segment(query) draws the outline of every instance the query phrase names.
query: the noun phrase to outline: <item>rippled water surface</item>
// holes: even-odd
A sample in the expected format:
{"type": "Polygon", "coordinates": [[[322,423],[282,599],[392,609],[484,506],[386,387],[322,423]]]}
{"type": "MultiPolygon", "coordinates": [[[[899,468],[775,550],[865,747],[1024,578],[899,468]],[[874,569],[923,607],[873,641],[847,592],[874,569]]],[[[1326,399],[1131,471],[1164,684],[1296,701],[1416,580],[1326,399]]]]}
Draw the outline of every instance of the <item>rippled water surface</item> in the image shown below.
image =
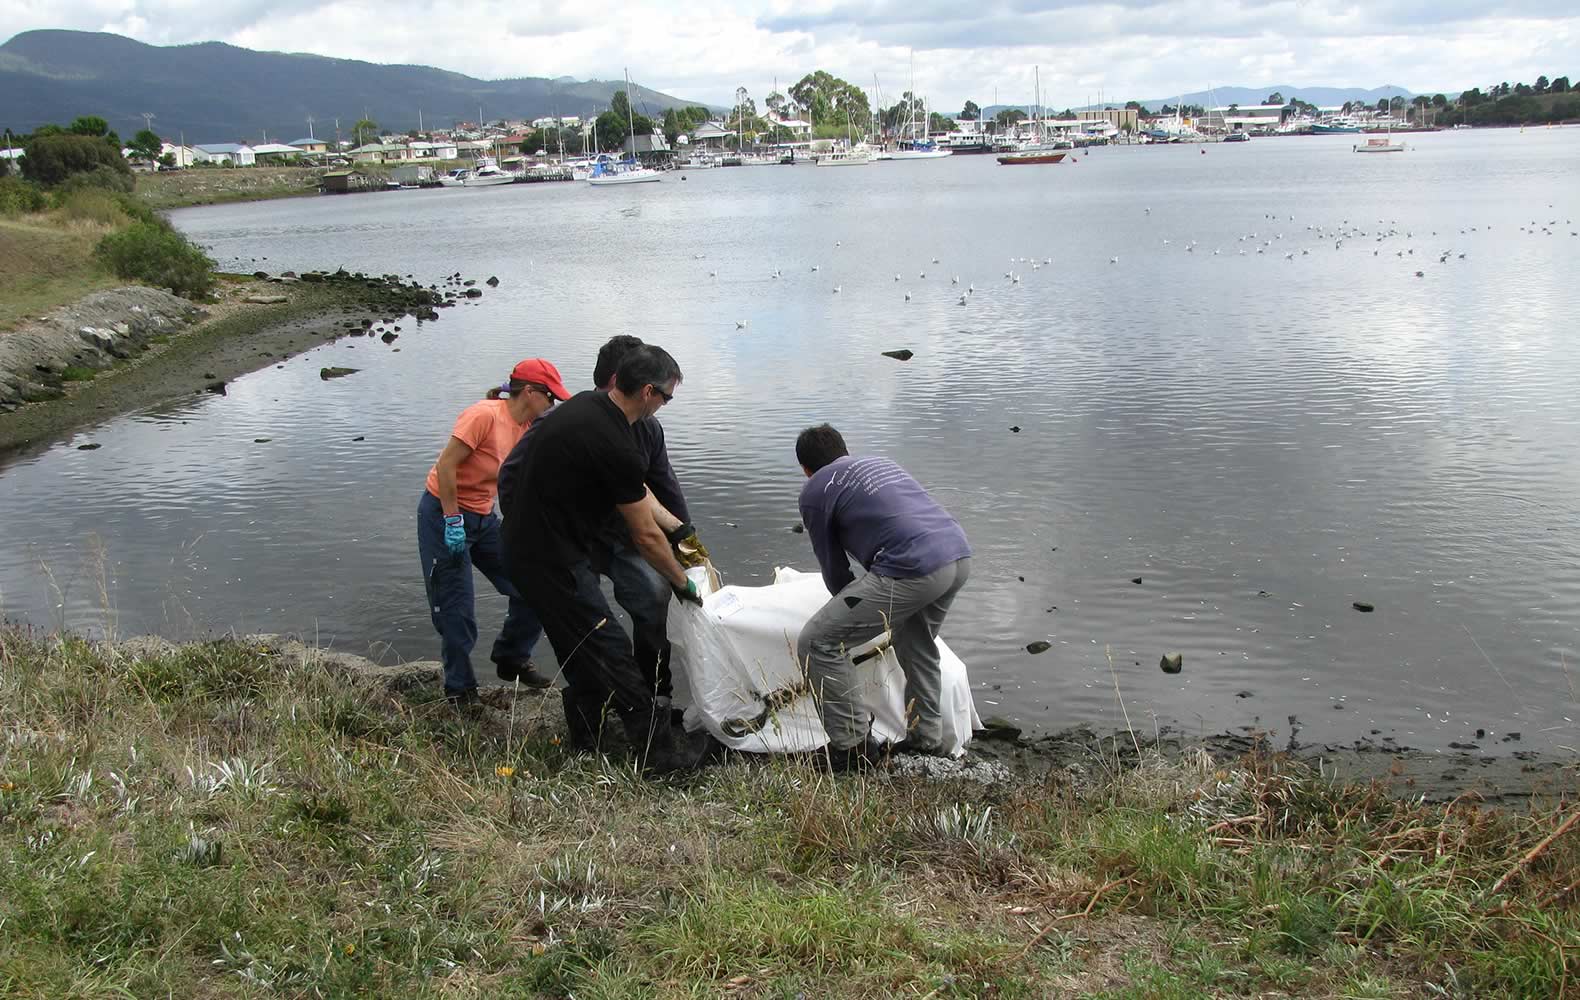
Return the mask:
{"type": "MultiPolygon", "coordinates": [[[[855,451],[894,456],[961,519],[977,551],[972,579],[945,631],[972,669],[980,709],[1042,727],[1123,722],[1115,688],[1138,729],[1174,722],[1192,731],[1257,726],[1321,741],[1380,735],[1427,747],[1474,737],[1487,749],[1573,746],[1580,592],[1577,317],[1580,313],[1580,129],[1423,134],[1404,155],[1354,156],[1346,137],[1256,141],[1230,146],[1102,149],[1060,167],[1008,170],[981,156],[836,170],[806,166],[703,171],[626,189],[557,184],[270,202],[177,212],[176,222],[228,266],[500,277],[501,287],[396,341],[343,340],[237,380],[226,397],[199,396],[113,421],[0,471],[0,608],[41,626],[104,627],[107,603],[119,632],[287,631],[387,659],[436,657],[412,536],[418,492],[456,414],[525,355],[551,357],[574,387],[588,386],[597,345],[624,331],[669,347],[687,374],[663,421],[701,533],[731,581],[766,579],[775,564],[815,565],[796,516],[795,432],[823,419],[840,426],[855,451]],[[363,369],[334,383],[317,378],[324,364],[363,369]],[[1157,660],[1183,651],[1184,673],[1163,675],[1157,660]],[[896,347],[916,352],[907,364],[878,355],[896,347]]],[[[484,633],[501,619],[502,599],[482,597],[484,633]]]]}

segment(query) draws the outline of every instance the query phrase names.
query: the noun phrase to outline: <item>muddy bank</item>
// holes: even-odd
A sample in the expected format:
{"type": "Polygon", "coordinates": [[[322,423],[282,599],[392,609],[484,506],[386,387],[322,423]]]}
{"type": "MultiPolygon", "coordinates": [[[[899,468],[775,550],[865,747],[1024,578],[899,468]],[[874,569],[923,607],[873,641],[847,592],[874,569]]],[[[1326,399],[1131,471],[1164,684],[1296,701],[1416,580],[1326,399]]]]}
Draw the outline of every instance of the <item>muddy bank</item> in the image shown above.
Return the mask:
{"type": "Polygon", "coordinates": [[[154,288],[128,287],[99,292],[0,337],[0,459],[12,458],[47,446],[83,427],[166,400],[197,392],[224,392],[224,382],[340,336],[378,335],[404,320],[410,330],[439,318],[437,309],[452,303],[460,293],[439,291],[391,277],[338,272],[277,276],[224,276],[214,302],[197,305],[154,288]]]}
{"type": "Polygon", "coordinates": [[[969,745],[972,754],[1001,762],[1023,775],[1045,775],[1058,770],[1078,777],[1132,765],[1143,753],[1155,751],[1173,760],[1200,749],[1226,764],[1252,754],[1278,754],[1303,762],[1337,782],[1363,784],[1375,783],[1390,795],[1444,803],[1456,799],[1520,809],[1535,801],[1551,801],[1580,794],[1580,755],[1558,755],[1518,749],[1516,744],[1498,746],[1496,752],[1479,747],[1440,752],[1371,741],[1348,744],[1305,744],[1290,739],[1278,745],[1258,735],[1187,735],[1165,727],[1156,734],[1102,733],[1084,726],[1052,734],[1024,735],[1013,727],[990,725],[969,745]]]}
{"type": "MultiPolygon", "coordinates": [[[[1050,781],[1093,787],[1157,754],[1173,762],[1204,751],[1225,767],[1273,755],[1300,761],[1337,784],[1374,785],[1381,792],[1400,799],[1444,803],[1458,800],[1517,811],[1580,795],[1580,758],[1517,750],[1494,755],[1465,751],[1446,753],[1362,743],[1350,745],[1275,745],[1254,736],[1222,735],[1203,737],[1165,730],[1154,736],[1077,727],[1052,734],[1023,736],[1016,730],[989,722],[974,738],[961,762],[900,756],[892,766],[899,773],[986,784],[1044,784],[1050,781]]],[[[382,665],[356,654],[319,649],[279,635],[257,635],[243,639],[304,662],[317,663],[349,682],[375,685],[443,707],[441,664],[427,660],[382,665]]],[[[513,713],[517,724],[558,734],[564,725],[559,692],[488,684],[481,692],[483,707],[477,720],[485,731],[504,733],[513,713]]],[[[157,637],[137,637],[120,643],[130,652],[172,650],[176,644],[157,637]]]]}

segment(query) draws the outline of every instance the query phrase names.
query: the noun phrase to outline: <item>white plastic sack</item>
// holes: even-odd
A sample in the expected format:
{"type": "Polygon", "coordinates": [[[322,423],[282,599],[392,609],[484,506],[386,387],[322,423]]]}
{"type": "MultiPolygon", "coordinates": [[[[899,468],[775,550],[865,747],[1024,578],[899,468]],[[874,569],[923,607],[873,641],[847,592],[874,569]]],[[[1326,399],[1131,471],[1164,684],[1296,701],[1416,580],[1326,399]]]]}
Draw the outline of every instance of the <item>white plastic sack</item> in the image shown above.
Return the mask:
{"type": "MultiPolygon", "coordinates": [[[[757,587],[726,586],[713,593],[706,570],[698,568],[688,572],[705,596],[702,610],[678,601],[671,604],[667,631],[673,646],[674,704],[685,708],[687,730],[704,728],[730,748],[749,752],[780,753],[811,751],[827,744],[827,736],[795,656],[799,630],[830,598],[821,576],[779,567],[773,585],[757,587]]],[[[888,649],[857,666],[864,705],[874,714],[873,735],[879,742],[904,739],[904,677],[893,651],[888,649]]],[[[973,705],[966,668],[941,639],[936,640],[941,654],[943,745],[949,755],[958,756],[980,722],[973,705]]],[[[886,633],[851,652],[855,659],[887,639],[886,633]]]]}

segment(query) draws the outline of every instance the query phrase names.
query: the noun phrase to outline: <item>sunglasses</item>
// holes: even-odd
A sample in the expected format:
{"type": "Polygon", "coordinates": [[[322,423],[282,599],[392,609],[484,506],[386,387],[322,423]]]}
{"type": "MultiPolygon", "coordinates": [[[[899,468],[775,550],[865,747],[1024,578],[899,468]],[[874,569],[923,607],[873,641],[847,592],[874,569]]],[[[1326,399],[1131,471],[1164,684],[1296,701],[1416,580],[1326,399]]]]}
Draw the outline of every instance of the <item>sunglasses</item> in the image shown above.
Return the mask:
{"type": "Polygon", "coordinates": [[[649,387],[653,389],[655,393],[661,397],[665,403],[672,401],[674,397],[672,393],[666,392],[655,384],[649,384],[649,387]]]}

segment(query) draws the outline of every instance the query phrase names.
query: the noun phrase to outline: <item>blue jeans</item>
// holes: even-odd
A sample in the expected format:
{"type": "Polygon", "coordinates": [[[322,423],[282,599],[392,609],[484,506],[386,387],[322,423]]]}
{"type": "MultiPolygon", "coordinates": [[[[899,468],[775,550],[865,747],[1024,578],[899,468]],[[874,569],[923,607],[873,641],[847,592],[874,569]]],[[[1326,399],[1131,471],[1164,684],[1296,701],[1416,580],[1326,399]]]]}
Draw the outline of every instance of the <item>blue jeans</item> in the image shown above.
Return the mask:
{"type": "Polygon", "coordinates": [[[459,555],[450,554],[444,540],[444,515],[439,500],[425,489],[417,509],[417,536],[432,624],[441,637],[445,693],[453,696],[478,687],[469,657],[479,635],[474,612],[473,567],[482,572],[498,592],[509,599],[508,615],[490,654],[494,661],[524,661],[530,656],[543,631],[537,617],[523,599],[507,575],[500,535],[500,520],[496,514],[481,515],[462,509],[468,547],[459,555]]]}
{"type": "Polygon", "coordinates": [[[616,601],[631,618],[633,655],[649,691],[665,697],[670,695],[672,686],[670,666],[671,647],[667,637],[667,613],[672,594],[671,586],[632,545],[624,531],[617,533],[607,533],[592,545],[591,569],[611,580],[616,601]]]}

